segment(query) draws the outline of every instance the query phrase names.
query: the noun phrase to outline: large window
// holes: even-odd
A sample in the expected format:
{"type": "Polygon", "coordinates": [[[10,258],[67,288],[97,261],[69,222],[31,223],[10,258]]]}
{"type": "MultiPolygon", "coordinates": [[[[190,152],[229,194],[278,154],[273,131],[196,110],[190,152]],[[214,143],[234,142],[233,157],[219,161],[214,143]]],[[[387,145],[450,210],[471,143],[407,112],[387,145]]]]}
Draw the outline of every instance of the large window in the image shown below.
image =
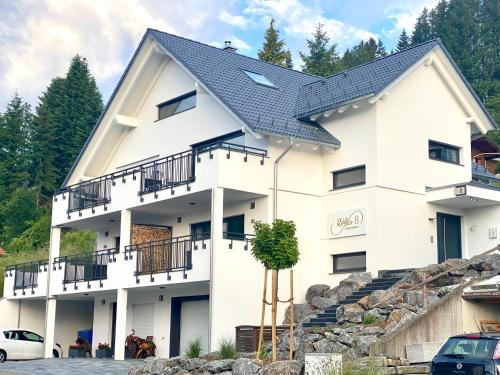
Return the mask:
{"type": "Polygon", "coordinates": [[[365,184],[366,180],[366,167],[363,165],[355,167],[336,171],[332,172],[333,178],[333,189],[340,189],[365,184]]]}
{"type": "Polygon", "coordinates": [[[344,273],[353,272],[366,271],[366,252],[355,252],[357,253],[352,253],[332,255],[333,261],[333,273],[344,273]]]}
{"type": "Polygon", "coordinates": [[[158,105],[158,121],[163,119],[185,111],[196,107],[196,90],[191,92],[183,95],[165,102],[158,105]]]}
{"type": "Polygon", "coordinates": [[[442,161],[456,164],[460,164],[460,148],[458,147],[434,141],[429,140],[429,157],[430,159],[442,161]]]}
{"type": "MultiPolygon", "coordinates": [[[[238,215],[236,216],[227,217],[223,219],[223,227],[224,237],[228,239],[240,240],[244,239],[244,215],[238,215]]],[[[199,240],[206,239],[210,238],[211,227],[211,223],[212,222],[208,221],[192,224],[191,225],[191,233],[195,240],[199,240]]]]}

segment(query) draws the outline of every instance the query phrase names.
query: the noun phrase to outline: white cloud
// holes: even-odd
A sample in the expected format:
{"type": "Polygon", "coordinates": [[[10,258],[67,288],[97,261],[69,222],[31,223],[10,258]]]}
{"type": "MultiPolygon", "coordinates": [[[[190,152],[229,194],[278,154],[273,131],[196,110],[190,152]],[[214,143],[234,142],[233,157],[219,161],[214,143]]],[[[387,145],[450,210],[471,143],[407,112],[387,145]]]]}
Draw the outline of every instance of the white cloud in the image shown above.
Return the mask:
{"type": "Polygon", "coordinates": [[[147,27],[155,28],[180,35],[196,38],[202,36],[208,18],[216,4],[200,6],[196,0],[166,3],[162,0],[154,0],[146,2],[137,0],[25,0],[18,2],[8,2],[0,0],[0,49],[0,108],[4,108],[6,102],[16,90],[31,104],[36,105],[38,97],[54,77],[64,75],[68,67],[71,57],[78,53],[86,57],[93,73],[100,87],[106,87],[104,94],[108,94],[114,84],[123,71],[127,62],[147,27]]]}
{"type": "Polygon", "coordinates": [[[411,0],[409,1],[400,1],[396,3],[387,5],[384,11],[386,18],[394,21],[394,27],[388,30],[384,30],[383,32],[385,36],[391,39],[397,38],[404,28],[408,33],[412,32],[415,25],[415,21],[422,11],[425,6],[428,9],[434,8],[437,4],[439,0],[411,0]]]}
{"type": "Polygon", "coordinates": [[[240,15],[233,15],[228,12],[224,9],[223,9],[219,12],[218,17],[218,19],[225,23],[242,29],[246,29],[252,24],[251,20],[240,15]]]}
{"type": "Polygon", "coordinates": [[[340,51],[358,42],[362,39],[367,39],[371,37],[378,38],[375,34],[361,28],[347,25],[339,20],[331,18],[325,16],[320,8],[313,6],[307,6],[298,0],[250,0],[248,5],[244,12],[255,17],[260,17],[263,22],[268,23],[270,18],[275,18],[280,21],[285,32],[287,39],[292,38],[301,39],[304,45],[306,38],[310,38],[319,23],[323,24],[324,28],[331,40],[337,44],[340,51]]]}

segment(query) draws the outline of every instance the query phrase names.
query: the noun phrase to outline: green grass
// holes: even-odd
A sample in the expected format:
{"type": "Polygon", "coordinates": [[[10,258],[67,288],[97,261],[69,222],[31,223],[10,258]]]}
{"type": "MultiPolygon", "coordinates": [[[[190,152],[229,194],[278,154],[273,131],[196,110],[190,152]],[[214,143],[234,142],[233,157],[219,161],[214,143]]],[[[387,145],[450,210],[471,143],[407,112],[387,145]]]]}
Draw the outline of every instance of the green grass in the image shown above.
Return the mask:
{"type": "Polygon", "coordinates": [[[218,345],[217,351],[219,352],[222,359],[232,359],[236,358],[237,354],[237,352],[235,344],[233,340],[226,338],[222,338],[218,345]]]}
{"type": "Polygon", "coordinates": [[[201,339],[200,341],[199,337],[188,342],[187,346],[186,344],[185,355],[189,358],[198,358],[201,356],[202,352],[202,348],[201,339]]]}
{"type": "Polygon", "coordinates": [[[372,324],[378,321],[377,317],[375,315],[371,314],[366,314],[363,318],[362,323],[366,325],[372,324]]]}

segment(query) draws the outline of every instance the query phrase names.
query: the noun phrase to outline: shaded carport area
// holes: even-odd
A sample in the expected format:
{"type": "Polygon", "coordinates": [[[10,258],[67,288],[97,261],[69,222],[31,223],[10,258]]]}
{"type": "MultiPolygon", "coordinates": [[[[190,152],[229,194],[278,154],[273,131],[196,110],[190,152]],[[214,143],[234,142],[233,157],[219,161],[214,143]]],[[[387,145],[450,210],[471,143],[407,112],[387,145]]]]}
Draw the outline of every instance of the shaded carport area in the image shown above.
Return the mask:
{"type": "Polygon", "coordinates": [[[462,295],[463,300],[466,301],[463,311],[464,319],[467,319],[469,325],[474,324],[476,330],[480,330],[485,333],[491,332],[500,333],[500,275],[497,275],[465,288],[462,295]]]}

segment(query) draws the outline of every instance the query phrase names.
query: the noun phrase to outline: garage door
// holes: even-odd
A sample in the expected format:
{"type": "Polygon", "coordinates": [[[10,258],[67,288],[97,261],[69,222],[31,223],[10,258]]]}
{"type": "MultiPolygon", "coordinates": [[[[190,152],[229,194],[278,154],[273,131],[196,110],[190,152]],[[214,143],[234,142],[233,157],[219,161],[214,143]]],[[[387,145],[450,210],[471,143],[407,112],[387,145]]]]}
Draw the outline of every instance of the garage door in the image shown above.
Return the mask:
{"type": "Polygon", "coordinates": [[[154,304],[134,304],[133,307],[133,327],[132,327],[135,331],[136,336],[138,336],[144,339],[148,336],[153,336],[154,328],[154,304]]]}
{"type": "Polygon", "coordinates": [[[201,341],[204,354],[208,352],[209,317],[209,300],[200,300],[198,301],[182,301],[181,316],[180,343],[180,352],[184,354],[187,344],[198,337],[201,341]]]}

